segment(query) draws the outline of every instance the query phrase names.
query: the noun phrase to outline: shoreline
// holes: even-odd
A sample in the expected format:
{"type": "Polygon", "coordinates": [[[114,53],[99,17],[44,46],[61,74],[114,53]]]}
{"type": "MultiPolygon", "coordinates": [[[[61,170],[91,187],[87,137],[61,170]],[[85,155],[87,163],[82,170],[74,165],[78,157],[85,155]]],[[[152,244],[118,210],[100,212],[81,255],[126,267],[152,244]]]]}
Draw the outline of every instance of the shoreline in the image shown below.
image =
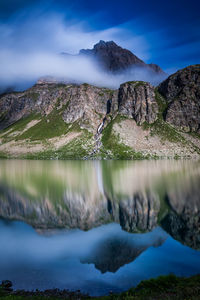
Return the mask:
{"type": "Polygon", "coordinates": [[[92,296],[83,293],[79,290],[75,291],[64,290],[54,289],[49,289],[44,291],[40,291],[36,289],[35,291],[17,290],[12,290],[12,282],[8,280],[1,281],[0,290],[0,298],[3,299],[19,300],[24,299],[78,299],[132,299],[138,300],[147,299],[151,300],[156,299],[184,299],[193,300],[200,299],[200,274],[189,277],[178,277],[172,274],[170,275],[160,276],[156,278],[143,281],[137,286],[132,288],[127,291],[118,294],[114,294],[110,293],[109,295],[101,296],[92,296]]]}

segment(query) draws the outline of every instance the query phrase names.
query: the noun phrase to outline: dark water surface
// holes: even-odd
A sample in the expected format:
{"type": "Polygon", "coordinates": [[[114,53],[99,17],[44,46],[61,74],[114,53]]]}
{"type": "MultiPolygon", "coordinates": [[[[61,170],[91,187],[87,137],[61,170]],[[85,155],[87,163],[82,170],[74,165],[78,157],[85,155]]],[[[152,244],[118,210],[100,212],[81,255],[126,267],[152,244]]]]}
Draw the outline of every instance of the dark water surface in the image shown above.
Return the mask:
{"type": "Polygon", "coordinates": [[[106,294],[110,291],[117,292],[125,290],[138,284],[141,280],[172,273],[181,276],[189,276],[200,272],[200,162],[194,161],[176,161],[170,160],[133,162],[129,161],[34,161],[0,160],[0,280],[11,279],[16,289],[40,289],[55,288],[75,290],[79,289],[92,295],[101,295],[106,294]]]}

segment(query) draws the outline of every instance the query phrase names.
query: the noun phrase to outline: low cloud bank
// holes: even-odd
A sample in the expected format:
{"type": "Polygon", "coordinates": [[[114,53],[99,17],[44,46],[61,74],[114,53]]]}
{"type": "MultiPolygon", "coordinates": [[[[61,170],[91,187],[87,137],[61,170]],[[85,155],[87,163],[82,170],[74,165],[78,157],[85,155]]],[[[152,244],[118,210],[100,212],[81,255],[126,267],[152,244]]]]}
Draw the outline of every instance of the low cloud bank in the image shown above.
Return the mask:
{"type": "MultiPolygon", "coordinates": [[[[86,30],[84,23],[67,24],[62,15],[49,14],[44,18],[41,14],[37,19],[33,13],[24,19],[23,14],[18,16],[4,24],[0,24],[0,38],[1,42],[0,49],[0,92],[10,89],[22,90],[27,88],[35,83],[39,78],[43,77],[50,76],[59,80],[70,82],[84,83],[85,82],[99,86],[103,86],[111,88],[118,88],[121,83],[130,80],[141,80],[148,81],[155,85],[163,80],[163,76],[156,76],[150,70],[148,71],[141,68],[135,68],[119,75],[114,75],[104,72],[99,68],[94,60],[84,57],[76,55],[81,48],[90,48],[101,39],[108,40],[113,40],[117,43],[125,47],[124,36],[126,29],[122,27],[110,28],[106,30],[98,31],[86,30]],[[73,55],[61,55],[62,52],[66,52],[73,55]]],[[[129,37],[134,44],[136,49],[135,54],[142,58],[146,57],[145,50],[145,41],[141,36],[133,36],[129,37]]]]}

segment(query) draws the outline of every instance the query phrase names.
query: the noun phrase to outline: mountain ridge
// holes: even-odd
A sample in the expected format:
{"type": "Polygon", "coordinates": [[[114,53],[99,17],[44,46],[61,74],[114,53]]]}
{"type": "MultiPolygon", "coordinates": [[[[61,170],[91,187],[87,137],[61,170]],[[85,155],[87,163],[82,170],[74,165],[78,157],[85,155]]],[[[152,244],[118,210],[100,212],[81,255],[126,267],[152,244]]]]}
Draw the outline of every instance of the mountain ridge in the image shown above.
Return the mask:
{"type": "Polygon", "coordinates": [[[79,51],[79,55],[84,55],[92,57],[94,57],[99,63],[106,71],[117,72],[124,71],[132,67],[140,67],[148,69],[158,74],[166,75],[166,74],[158,65],[151,63],[152,64],[147,64],[130,51],[117,45],[114,41],[108,41],[106,42],[102,40],[101,40],[96,44],[94,45],[93,49],[82,49],[79,51]]]}
{"type": "Polygon", "coordinates": [[[171,76],[156,88],[147,82],[139,81],[125,82],[117,90],[96,87],[88,84],[40,83],[23,92],[5,94],[0,97],[0,153],[1,157],[43,158],[64,159],[103,159],[134,159],[168,157],[199,157],[200,151],[199,135],[200,131],[199,91],[200,65],[194,65],[179,71],[171,76]],[[173,97],[169,99],[168,90],[174,92],[173,97]],[[178,90],[179,97],[174,93],[178,90]],[[179,109],[182,104],[183,110],[179,109]],[[177,75],[179,79],[177,84],[177,75]]]}

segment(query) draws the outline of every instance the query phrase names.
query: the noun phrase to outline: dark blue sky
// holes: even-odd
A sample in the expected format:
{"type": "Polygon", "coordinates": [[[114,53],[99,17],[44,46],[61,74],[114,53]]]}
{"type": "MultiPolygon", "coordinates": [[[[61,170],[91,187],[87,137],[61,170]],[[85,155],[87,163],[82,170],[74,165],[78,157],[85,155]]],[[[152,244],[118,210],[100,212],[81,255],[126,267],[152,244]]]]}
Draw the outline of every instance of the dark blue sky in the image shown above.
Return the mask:
{"type": "MultiPolygon", "coordinates": [[[[0,0],[0,15],[1,23],[15,26],[17,36],[18,27],[23,36],[23,26],[27,28],[27,16],[31,16],[33,11],[32,21],[38,18],[36,17],[47,19],[49,14],[61,14],[66,24],[79,23],[84,22],[84,30],[87,32],[93,31],[97,32],[116,28],[122,31],[117,41],[121,41],[121,45],[125,47],[128,45],[130,49],[147,62],[153,62],[158,64],[166,70],[173,70],[184,67],[191,64],[200,63],[200,1],[196,0],[175,0],[161,1],[151,0],[147,1],[119,0],[103,0],[99,1],[91,0],[51,0],[47,1],[31,0],[0,0]],[[131,36],[136,38],[132,40],[131,36]]],[[[31,33],[31,26],[29,21],[28,25],[31,33]]],[[[105,39],[113,34],[105,35],[105,39]]],[[[84,41],[81,45],[84,47],[84,41]]],[[[30,33],[30,40],[32,34],[30,33]]]]}

